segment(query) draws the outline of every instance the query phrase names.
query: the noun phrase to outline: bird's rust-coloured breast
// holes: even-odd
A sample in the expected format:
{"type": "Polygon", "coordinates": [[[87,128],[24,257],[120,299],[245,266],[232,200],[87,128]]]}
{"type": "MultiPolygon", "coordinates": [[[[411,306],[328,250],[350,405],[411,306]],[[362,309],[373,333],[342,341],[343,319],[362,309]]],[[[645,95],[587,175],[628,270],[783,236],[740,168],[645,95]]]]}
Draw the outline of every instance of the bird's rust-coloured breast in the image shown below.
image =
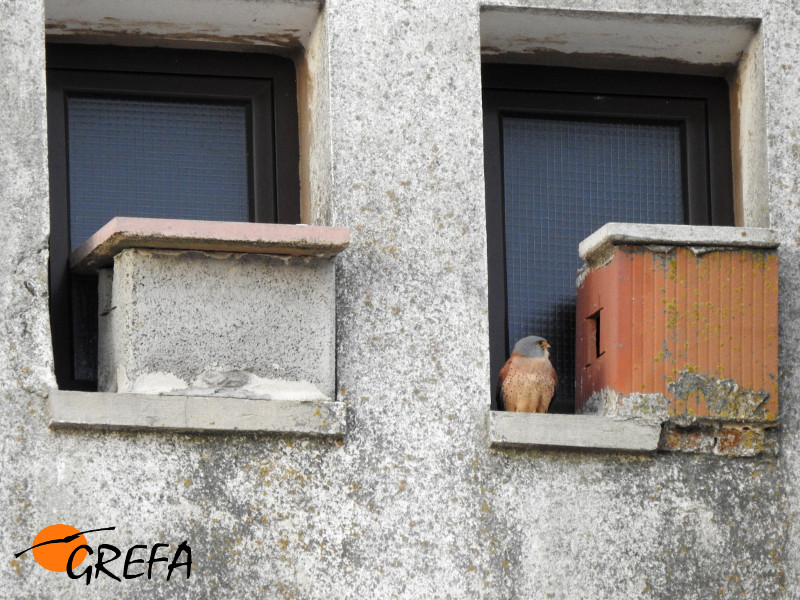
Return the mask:
{"type": "Polygon", "coordinates": [[[513,412],[547,412],[554,393],[557,380],[557,375],[548,358],[528,358],[513,353],[500,373],[500,384],[505,410],[513,412]]]}

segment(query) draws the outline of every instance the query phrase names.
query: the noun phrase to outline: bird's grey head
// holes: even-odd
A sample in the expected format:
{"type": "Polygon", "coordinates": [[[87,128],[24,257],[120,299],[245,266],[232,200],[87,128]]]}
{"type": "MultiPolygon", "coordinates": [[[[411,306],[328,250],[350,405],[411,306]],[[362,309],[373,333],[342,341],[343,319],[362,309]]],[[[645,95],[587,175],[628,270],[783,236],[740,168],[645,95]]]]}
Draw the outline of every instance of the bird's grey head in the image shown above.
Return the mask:
{"type": "Polygon", "coordinates": [[[517,341],[512,352],[517,353],[529,358],[540,358],[549,356],[549,344],[545,339],[538,336],[529,336],[517,341]]]}

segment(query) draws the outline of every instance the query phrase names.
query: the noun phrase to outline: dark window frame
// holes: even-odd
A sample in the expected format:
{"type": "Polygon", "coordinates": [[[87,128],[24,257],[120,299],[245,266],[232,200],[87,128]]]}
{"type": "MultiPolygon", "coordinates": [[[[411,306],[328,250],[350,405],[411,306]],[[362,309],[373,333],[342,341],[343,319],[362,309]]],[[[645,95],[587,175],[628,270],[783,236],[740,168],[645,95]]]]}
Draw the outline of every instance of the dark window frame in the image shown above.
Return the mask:
{"type": "Polygon", "coordinates": [[[296,75],[294,65],[290,59],[265,54],[49,43],[46,47],[51,224],[50,249],[50,311],[56,376],[60,389],[95,389],[96,381],[75,378],[74,368],[74,340],[70,273],[67,260],[72,246],[70,239],[66,104],[70,95],[236,103],[247,106],[249,159],[249,215],[252,222],[300,223],[299,176],[299,142],[296,75]]]}
{"type": "Polygon", "coordinates": [[[687,224],[734,225],[730,129],[729,90],[724,79],[700,76],[492,64],[484,64],[482,68],[488,277],[492,409],[498,409],[500,404],[496,377],[510,353],[507,317],[502,118],[523,116],[568,119],[608,119],[629,122],[676,122],[681,125],[683,148],[684,219],[687,224]]]}

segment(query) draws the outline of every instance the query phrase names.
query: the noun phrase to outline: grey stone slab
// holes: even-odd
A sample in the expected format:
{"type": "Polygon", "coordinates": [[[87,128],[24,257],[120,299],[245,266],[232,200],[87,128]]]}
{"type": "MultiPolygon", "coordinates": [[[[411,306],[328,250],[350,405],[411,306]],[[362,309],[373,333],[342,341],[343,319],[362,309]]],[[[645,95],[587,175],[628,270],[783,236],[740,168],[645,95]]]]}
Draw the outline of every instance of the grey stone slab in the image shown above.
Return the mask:
{"type": "Polygon", "coordinates": [[[115,217],[79,246],[70,256],[70,267],[79,272],[90,273],[112,265],[115,256],[125,249],[137,248],[173,250],[190,250],[224,252],[323,257],[335,256],[349,245],[349,230],[345,227],[327,227],[265,223],[200,221],[196,220],[115,217]]]}
{"type": "Polygon", "coordinates": [[[776,248],[780,245],[775,230],[765,228],[677,225],[626,223],[608,223],[580,242],[578,251],[581,258],[588,261],[594,255],[611,245],[700,246],[750,248],[776,248]]]}
{"type": "Polygon", "coordinates": [[[344,438],[346,426],[346,405],[336,402],[312,400],[259,400],[236,398],[188,396],[161,396],[142,394],[126,394],[53,390],[49,395],[50,428],[159,430],[268,433],[337,438],[344,438]]]}
{"type": "Polygon", "coordinates": [[[492,411],[490,415],[490,442],[492,447],[538,447],[542,446],[584,449],[647,452],[656,451],[661,431],[661,426],[640,422],[614,419],[596,416],[535,413],[517,413],[492,411]]]}

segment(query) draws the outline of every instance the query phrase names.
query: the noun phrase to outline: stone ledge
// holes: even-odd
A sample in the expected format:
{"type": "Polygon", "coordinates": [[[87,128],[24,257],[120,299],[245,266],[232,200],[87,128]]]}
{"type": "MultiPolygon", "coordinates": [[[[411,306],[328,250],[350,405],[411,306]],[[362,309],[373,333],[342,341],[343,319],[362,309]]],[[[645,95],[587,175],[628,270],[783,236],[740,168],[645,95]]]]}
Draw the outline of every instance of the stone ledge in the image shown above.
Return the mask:
{"type": "Polygon", "coordinates": [[[90,273],[113,264],[114,257],[124,249],[137,248],[164,250],[190,250],[219,252],[328,257],[336,255],[349,245],[349,228],[257,223],[119,217],[115,217],[77,248],[70,256],[70,267],[79,272],[90,273]]]}
{"type": "Polygon", "coordinates": [[[635,223],[607,223],[581,242],[578,249],[580,257],[590,263],[594,262],[593,257],[601,253],[604,248],[613,245],[699,246],[703,247],[775,249],[780,245],[774,230],[762,228],[744,228],[720,226],[658,225],[635,223]]]}
{"type": "Polygon", "coordinates": [[[258,400],[224,397],[182,396],[165,396],[142,394],[52,390],[49,397],[51,419],[49,425],[53,429],[87,429],[148,431],[163,430],[193,432],[227,432],[268,433],[340,439],[344,437],[346,429],[346,405],[338,402],[311,400],[258,400]]]}
{"type": "Polygon", "coordinates": [[[555,447],[581,449],[626,451],[639,452],[652,452],[657,450],[661,431],[660,425],[596,416],[555,414],[517,413],[491,411],[489,425],[490,445],[494,448],[518,448],[555,447]]]}

